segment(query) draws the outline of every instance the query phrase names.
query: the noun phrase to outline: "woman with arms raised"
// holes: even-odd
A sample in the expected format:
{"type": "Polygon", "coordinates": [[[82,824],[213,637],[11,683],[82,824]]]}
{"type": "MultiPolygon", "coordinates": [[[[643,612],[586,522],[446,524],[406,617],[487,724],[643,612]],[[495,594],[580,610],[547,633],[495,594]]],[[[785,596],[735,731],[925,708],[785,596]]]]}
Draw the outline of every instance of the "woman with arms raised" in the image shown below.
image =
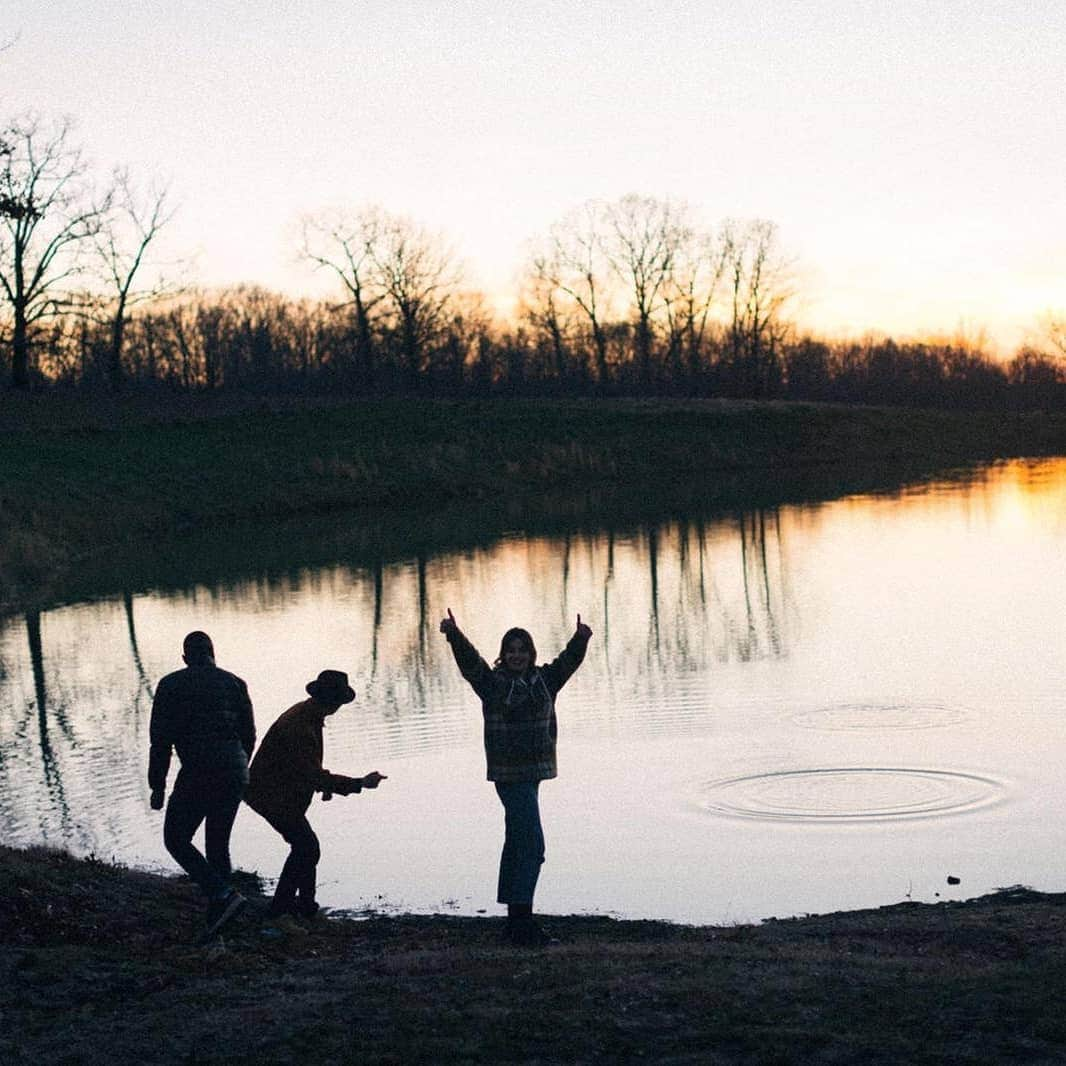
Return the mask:
{"type": "Polygon", "coordinates": [[[556,749],[557,731],[555,696],[583,661],[592,631],[577,615],[576,629],[562,653],[548,665],[536,666],[536,649],[528,631],[513,627],[504,634],[494,667],[489,666],[459,628],[450,609],[440,625],[463,677],[468,681],[482,701],[488,780],[493,781],[505,811],[505,838],[500,864],[497,901],[508,908],[506,936],[512,943],[539,947],[551,939],[534,921],[532,908],[535,889],[544,855],[544,839],[539,810],[539,782],[557,777],[556,749]]]}

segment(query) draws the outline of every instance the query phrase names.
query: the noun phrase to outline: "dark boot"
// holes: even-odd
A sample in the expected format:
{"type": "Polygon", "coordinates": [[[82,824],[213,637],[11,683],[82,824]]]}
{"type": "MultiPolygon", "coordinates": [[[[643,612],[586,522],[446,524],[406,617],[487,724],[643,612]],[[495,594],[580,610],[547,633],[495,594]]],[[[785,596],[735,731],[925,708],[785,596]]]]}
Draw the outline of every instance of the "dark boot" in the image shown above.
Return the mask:
{"type": "Polygon", "coordinates": [[[529,947],[544,947],[560,942],[537,924],[533,917],[531,904],[508,904],[508,913],[504,936],[506,941],[516,946],[529,947]]]}
{"type": "Polygon", "coordinates": [[[239,914],[247,904],[245,897],[234,889],[230,889],[224,897],[210,902],[208,906],[205,931],[203,935],[204,940],[209,939],[215,935],[229,922],[239,914]]]}

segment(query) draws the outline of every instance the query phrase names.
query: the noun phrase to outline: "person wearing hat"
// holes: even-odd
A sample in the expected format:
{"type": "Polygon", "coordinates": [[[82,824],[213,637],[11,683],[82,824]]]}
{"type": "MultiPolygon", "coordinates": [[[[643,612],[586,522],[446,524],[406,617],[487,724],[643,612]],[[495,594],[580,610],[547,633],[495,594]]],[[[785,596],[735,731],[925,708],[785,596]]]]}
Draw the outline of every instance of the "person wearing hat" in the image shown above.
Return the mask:
{"type": "Polygon", "coordinates": [[[321,792],[325,801],[335,795],[347,795],[378,787],[385,776],[375,771],[361,778],[335,774],[323,768],[323,729],[326,718],[356,698],[344,672],[326,669],[305,687],[310,698],[287,709],[268,730],[250,767],[245,801],[284,838],[291,850],[282,869],[268,913],[272,916],[291,915],[309,917],[316,913],[316,869],[321,854],[320,845],[306,814],[315,792],[321,792]]]}
{"type": "Polygon", "coordinates": [[[193,631],[184,638],[182,659],[187,666],[162,678],[156,687],[151,714],[148,780],[151,793],[150,804],[153,810],[163,810],[172,751],[176,751],[181,765],[164,816],[164,842],[168,851],[200,888],[208,900],[205,937],[211,936],[238,913],[247,901],[231,884],[230,835],[248,776],[248,764],[256,739],[253,711],[245,681],[215,665],[213,642],[207,632],[193,631]],[[202,823],[204,827],[204,854],[191,841],[202,823]]]}

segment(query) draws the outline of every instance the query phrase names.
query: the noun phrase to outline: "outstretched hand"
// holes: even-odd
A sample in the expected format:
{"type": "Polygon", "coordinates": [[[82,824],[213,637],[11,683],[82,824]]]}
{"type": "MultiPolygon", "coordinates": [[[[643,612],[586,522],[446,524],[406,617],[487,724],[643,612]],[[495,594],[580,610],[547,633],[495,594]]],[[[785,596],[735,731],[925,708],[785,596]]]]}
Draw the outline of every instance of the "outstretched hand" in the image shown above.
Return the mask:
{"type": "Polygon", "coordinates": [[[587,639],[591,637],[592,631],[588,625],[582,622],[580,614],[578,612],[577,617],[575,635],[587,639]]]}
{"type": "Polygon", "coordinates": [[[381,781],[387,779],[387,775],[383,775],[375,771],[361,778],[362,787],[369,789],[376,789],[381,781]]]}
{"type": "Polygon", "coordinates": [[[447,616],[440,623],[440,631],[447,636],[458,631],[458,626],[450,608],[447,608],[447,616]]]}

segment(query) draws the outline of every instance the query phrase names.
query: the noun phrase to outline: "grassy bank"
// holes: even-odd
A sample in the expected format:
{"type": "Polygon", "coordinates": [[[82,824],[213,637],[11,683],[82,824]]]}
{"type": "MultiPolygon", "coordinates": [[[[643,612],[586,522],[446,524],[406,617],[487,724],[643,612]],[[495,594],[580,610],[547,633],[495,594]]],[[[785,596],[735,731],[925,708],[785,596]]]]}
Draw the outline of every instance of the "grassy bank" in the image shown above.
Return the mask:
{"type": "Polygon", "coordinates": [[[592,494],[618,505],[660,499],[666,507],[683,500],[730,506],[755,498],[763,503],[829,496],[841,488],[922,476],[953,466],[996,457],[1066,453],[1066,416],[965,413],[742,402],[398,401],[200,405],[106,404],[98,408],[47,396],[5,397],[0,427],[0,599],[14,603],[97,555],[138,554],[148,540],[300,515],[311,526],[351,508],[426,516],[442,509],[485,511],[482,523],[507,528],[517,502],[527,516],[543,514],[575,494],[592,494]]]}
{"type": "Polygon", "coordinates": [[[561,944],[537,951],[504,947],[496,919],[425,917],[334,918],[278,930],[250,914],[214,945],[194,947],[201,907],[189,883],[53,853],[0,849],[0,1052],[8,1063],[291,1063],[313,1064],[451,1062],[490,1063],[986,1063],[1066,1061],[1066,908],[1064,898],[1015,889],[963,903],[916,904],[727,928],[697,927],[574,916],[549,921],[561,944]]]}

